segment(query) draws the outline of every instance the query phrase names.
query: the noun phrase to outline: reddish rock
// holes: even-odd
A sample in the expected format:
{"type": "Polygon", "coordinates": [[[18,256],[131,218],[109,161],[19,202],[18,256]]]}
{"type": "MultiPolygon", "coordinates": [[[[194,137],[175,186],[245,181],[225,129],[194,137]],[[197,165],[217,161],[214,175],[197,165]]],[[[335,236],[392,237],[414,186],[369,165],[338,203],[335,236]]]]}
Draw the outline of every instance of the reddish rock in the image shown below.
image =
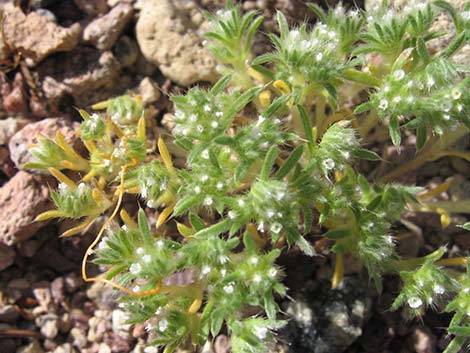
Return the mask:
{"type": "Polygon", "coordinates": [[[108,11],[108,7],[106,1],[107,0],[74,0],[74,2],[79,9],[88,15],[92,17],[102,14],[106,13],[108,11]]]}
{"type": "Polygon", "coordinates": [[[79,24],[75,24],[69,28],[65,28],[58,25],[46,16],[42,16],[36,12],[30,12],[27,16],[22,12],[20,8],[16,7],[7,11],[4,16],[3,23],[3,34],[6,44],[12,49],[33,60],[34,63],[38,63],[51,53],[63,51],[69,51],[75,48],[80,38],[81,28],[79,24]]]}
{"type": "Polygon", "coordinates": [[[29,124],[19,131],[10,139],[9,143],[10,157],[17,167],[17,168],[21,169],[24,164],[33,160],[33,157],[30,151],[31,145],[37,143],[39,136],[54,137],[56,132],[59,131],[63,134],[67,142],[72,145],[80,151],[81,145],[79,140],[75,134],[75,130],[79,127],[78,123],[59,118],[48,118],[35,123],[29,124]]]}
{"type": "Polygon", "coordinates": [[[49,189],[48,185],[55,185],[55,180],[50,177],[30,174],[21,170],[16,175],[0,188],[0,214],[5,216],[0,217],[0,244],[5,244],[10,246],[20,242],[34,235],[36,231],[47,223],[47,221],[39,222],[33,222],[36,217],[41,213],[51,209],[53,204],[50,198],[49,189]]]}
{"type": "Polygon", "coordinates": [[[54,307],[53,303],[51,290],[50,287],[49,282],[45,281],[40,281],[42,282],[35,283],[32,290],[33,294],[39,305],[44,311],[54,311],[54,307]]]}
{"type": "Polygon", "coordinates": [[[0,88],[0,94],[2,98],[2,102],[3,108],[7,113],[12,115],[19,114],[26,114],[28,109],[27,106],[26,92],[25,92],[23,76],[19,73],[16,73],[15,77],[12,83],[7,82],[3,82],[0,88]]]}
{"type": "Polygon", "coordinates": [[[44,61],[38,68],[43,91],[46,98],[50,101],[56,101],[66,95],[79,96],[87,92],[112,84],[118,76],[121,65],[110,51],[101,52],[94,48],[81,46],[77,48],[74,52],[59,54],[44,61]]]}
{"type": "Polygon", "coordinates": [[[109,13],[90,22],[85,28],[83,32],[83,40],[90,43],[100,50],[106,50],[112,47],[127,24],[133,19],[133,7],[128,4],[122,3],[113,8],[109,13]]]}
{"type": "Polygon", "coordinates": [[[228,337],[224,335],[220,335],[216,338],[214,346],[215,350],[216,353],[229,353],[231,348],[230,341],[229,337],[228,337]]]}
{"type": "Polygon", "coordinates": [[[9,153],[8,145],[9,141],[14,134],[30,122],[29,120],[20,118],[8,118],[4,120],[0,120],[0,167],[5,174],[10,175],[14,175],[14,173],[11,174],[8,167],[11,162],[9,159],[10,154],[9,153]]]}
{"type": "Polygon", "coordinates": [[[7,268],[12,265],[14,261],[15,253],[13,249],[9,247],[3,246],[0,245],[0,271],[1,271],[7,268]]]}

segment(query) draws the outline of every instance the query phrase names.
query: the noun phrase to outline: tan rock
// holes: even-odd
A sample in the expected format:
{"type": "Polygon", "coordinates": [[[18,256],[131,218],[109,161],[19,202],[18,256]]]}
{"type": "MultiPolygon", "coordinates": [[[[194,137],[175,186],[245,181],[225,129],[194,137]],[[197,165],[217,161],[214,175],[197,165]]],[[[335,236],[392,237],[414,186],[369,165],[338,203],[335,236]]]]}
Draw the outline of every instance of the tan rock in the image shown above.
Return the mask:
{"type": "Polygon", "coordinates": [[[75,24],[68,28],[61,27],[55,23],[49,18],[34,12],[25,15],[20,8],[16,7],[5,12],[3,22],[3,34],[6,44],[15,51],[21,52],[23,56],[32,59],[34,63],[38,63],[51,53],[63,51],[69,51],[75,48],[80,38],[81,28],[79,24],[75,24]]]}
{"type": "Polygon", "coordinates": [[[161,0],[146,0],[139,3],[141,10],[139,19],[136,26],[136,36],[142,52],[146,59],[159,67],[162,73],[173,81],[183,86],[187,86],[199,81],[214,81],[217,76],[215,70],[215,62],[209,51],[202,44],[203,29],[200,23],[193,23],[193,19],[197,22],[202,17],[193,15],[194,10],[179,6],[179,1],[161,0]]]}
{"type": "Polygon", "coordinates": [[[50,198],[49,185],[55,185],[55,180],[50,177],[38,175],[34,175],[21,171],[0,188],[0,214],[3,215],[0,219],[0,243],[10,246],[18,243],[34,235],[38,229],[48,223],[48,221],[40,222],[33,222],[36,217],[41,213],[51,209],[53,204],[50,198]]]}

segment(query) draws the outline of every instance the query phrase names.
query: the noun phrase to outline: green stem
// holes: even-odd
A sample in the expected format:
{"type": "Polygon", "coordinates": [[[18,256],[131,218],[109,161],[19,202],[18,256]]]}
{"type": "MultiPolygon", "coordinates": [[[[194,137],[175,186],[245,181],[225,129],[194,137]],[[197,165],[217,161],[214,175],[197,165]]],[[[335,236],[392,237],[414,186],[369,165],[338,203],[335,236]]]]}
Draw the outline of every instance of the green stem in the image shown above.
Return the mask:
{"type": "Polygon", "coordinates": [[[464,344],[466,340],[466,337],[460,336],[456,336],[449,344],[443,353],[457,353],[461,350],[460,349],[464,344]]]}
{"type": "Polygon", "coordinates": [[[466,199],[467,200],[449,201],[442,201],[426,202],[425,205],[429,207],[429,208],[433,210],[437,208],[441,208],[445,210],[450,213],[464,213],[469,214],[470,212],[470,200],[466,199]]]}
{"type": "Polygon", "coordinates": [[[424,149],[412,160],[402,165],[396,169],[388,173],[381,178],[381,182],[389,182],[404,174],[416,169],[429,161],[439,158],[446,149],[451,146],[468,133],[468,129],[462,124],[458,129],[450,133],[448,132],[439,138],[435,137],[430,139],[424,149]]]}
{"type": "Polygon", "coordinates": [[[373,111],[370,111],[366,118],[361,122],[359,129],[360,134],[363,138],[367,138],[367,137],[369,133],[378,123],[378,115],[376,110],[371,110],[373,111]]]}
{"type": "Polygon", "coordinates": [[[316,95],[315,114],[315,125],[317,129],[317,138],[321,138],[324,132],[325,126],[326,114],[325,116],[326,101],[325,97],[321,94],[316,95]]]}
{"type": "Polygon", "coordinates": [[[381,83],[381,80],[367,73],[360,71],[352,69],[349,69],[344,72],[343,71],[342,77],[347,80],[373,87],[380,87],[381,83]]]}

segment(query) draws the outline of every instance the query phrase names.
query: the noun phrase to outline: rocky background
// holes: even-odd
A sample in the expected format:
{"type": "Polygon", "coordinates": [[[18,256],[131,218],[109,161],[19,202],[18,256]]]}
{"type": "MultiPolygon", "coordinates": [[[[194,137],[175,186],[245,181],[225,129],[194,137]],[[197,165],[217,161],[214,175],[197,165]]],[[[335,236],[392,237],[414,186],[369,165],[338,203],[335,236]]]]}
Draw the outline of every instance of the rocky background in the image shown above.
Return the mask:
{"type": "MultiPolygon", "coordinates": [[[[84,285],[79,273],[82,255],[94,234],[93,228],[86,234],[66,239],[58,237],[69,225],[52,222],[32,223],[35,216],[52,207],[48,190],[55,185],[55,179],[21,170],[20,166],[30,159],[29,147],[39,133],[51,136],[60,129],[70,143],[75,143],[74,130],[79,119],[75,107],[87,109],[91,104],[125,93],[141,94],[150,113],[151,129],[155,134],[167,124],[166,115],[171,109],[167,95],[199,82],[211,82],[217,78],[214,60],[202,45],[202,35],[206,27],[203,11],[212,11],[224,5],[225,0],[32,0],[26,1],[0,0],[0,10],[3,14],[0,41],[0,353],[44,353],[104,353],[115,352],[152,353],[158,350],[145,344],[151,339],[142,325],[126,326],[126,314],[116,304],[116,293],[100,284],[84,285]]],[[[430,313],[420,321],[406,322],[404,313],[387,310],[399,288],[395,277],[386,278],[384,293],[379,297],[357,265],[350,260],[347,265],[348,276],[342,288],[331,292],[329,280],[333,265],[328,256],[313,259],[291,252],[281,259],[292,299],[282,303],[282,309],[292,317],[286,329],[279,333],[280,343],[271,352],[357,353],[362,352],[433,353],[442,351],[448,339],[443,328],[448,324],[449,316],[430,313]]],[[[442,231],[437,215],[410,215],[397,228],[400,240],[400,253],[406,257],[422,255],[442,244],[448,243],[451,252],[462,253],[470,248],[470,238],[454,225],[466,222],[464,217],[453,217],[451,226],[442,231]]],[[[470,197],[470,164],[462,160],[450,158],[428,164],[419,171],[407,176],[407,181],[424,185],[434,185],[454,177],[454,187],[441,198],[456,200],[470,197]]],[[[292,23],[302,22],[307,11],[304,2],[299,0],[255,0],[242,2],[243,9],[256,9],[265,16],[262,32],[276,31],[273,15],[276,9],[283,11],[292,23]]],[[[394,148],[377,146],[384,157],[400,162],[414,155],[413,136],[408,137],[409,148],[399,155],[394,148]]],[[[200,349],[205,353],[229,353],[230,337],[220,335],[200,349]]],[[[258,36],[254,48],[258,54],[270,47],[264,37],[258,36]]],[[[467,46],[458,57],[458,61],[470,63],[470,52],[467,46]]],[[[450,22],[444,15],[436,25],[449,28],[450,22]]],[[[463,140],[460,147],[468,149],[469,141],[463,140]]],[[[359,0],[353,6],[365,6],[359,0]]],[[[366,6],[379,2],[370,0],[366,6]]]]}

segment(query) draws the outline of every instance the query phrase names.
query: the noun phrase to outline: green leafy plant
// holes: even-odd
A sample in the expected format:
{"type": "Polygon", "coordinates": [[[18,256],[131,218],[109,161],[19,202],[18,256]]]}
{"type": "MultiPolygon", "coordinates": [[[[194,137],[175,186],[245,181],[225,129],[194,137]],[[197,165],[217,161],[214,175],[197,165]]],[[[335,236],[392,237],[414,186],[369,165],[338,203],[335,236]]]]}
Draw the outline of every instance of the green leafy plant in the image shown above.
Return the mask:
{"type": "Polygon", "coordinates": [[[183,344],[202,344],[225,328],[230,334],[233,353],[266,352],[275,338],[275,331],[284,324],[276,301],[287,294],[277,259],[294,246],[314,257],[313,236],[329,243],[336,258],[332,286],[337,287],[343,279],[343,257],[350,254],[362,264],[380,292],[383,273],[393,273],[401,277],[403,286],[391,309],[406,307],[411,316],[420,316],[426,308],[447,302],[446,311],[456,312],[448,331],[456,336],[445,352],[456,352],[470,335],[468,276],[449,271],[446,266],[465,265],[466,258],[444,258],[444,247],[422,258],[401,260],[395,249],[397,241],[391,226],[408,210],[439,212],[444,227],[448,224],[449,212],[457,211],[448,204],[430,202],[431,197],[447,189],[448,183],[428,191],[394,182],[394,178],[431,160],[449,155],[470,158],[466,152],[450,149],[455,141],[469,131],[469,79],[464,77],[466,69],[454,63],[451,58],[467,40],[470,26],[470,3],[460,13],[444,0],[426,4],[415,4],[395,13],[384,5],[369,13],[337,7],[326,12],[314,4],[308,4],[319,21],[314,25],[290,26],[282,13],[278,13],[279,34],[269,34],[274,50],[255,57],[251,52],[252,40],[263,19],[254,12],[243,13],[229,2],[226,9],[208,15],[210,28],[206,35],[207,45],[220,63],[222,78],[210,88],[192,87],[185,94],[173,95],[174,119],[170,138],[159,136],[156,155],[145,131],[145,113],[140,99],[122,96],[93,106],[99,113],[79,112],[83,119],[78,133],[88,153],[82,157],[58,134],[55,139],[41,138],[32,151],[37,160],[25,166],[51,173],[62,183],[52,196],[56,209],[40,215],[37,220],[52,218],[75,218],[82,222],[64,234],[71,235],[85,230],[100,214],[109,216],[83,258],[82,274],[85,281],[102,281],[126,293],[119,299],[130,314],[130,323],[145,322],[147,330],[155,332],[155,345],[163,345],[168,353],[183,344]],[[359,172],[357,160],[379,161],[381,157],[367,148],[368,141],[383,133],[399,148],[403,129],[417,134],[416,159],[372,181],[359,172]],[[430,53],[428,42],[444,34],[432,31],[432,24],[441,10],[448,11],[455,24],[454,40],[439,53],[430,53]],[[124,194],[135,194],[146,208],[131,216],[121,204],[124,194]],[[87,260],[92,255],[105,274],[96,278],[87,276],[87,260]],[[153,208],[159,212],[152,230],[147,216],[153,208]],[[172,152],[184,158],[184,166],[173,164],[172,152]],[[257,307],[257,314],[247,314],[246,307],[257,307]],[[121,224],[111,223],[119,215],[121,224]]]}

